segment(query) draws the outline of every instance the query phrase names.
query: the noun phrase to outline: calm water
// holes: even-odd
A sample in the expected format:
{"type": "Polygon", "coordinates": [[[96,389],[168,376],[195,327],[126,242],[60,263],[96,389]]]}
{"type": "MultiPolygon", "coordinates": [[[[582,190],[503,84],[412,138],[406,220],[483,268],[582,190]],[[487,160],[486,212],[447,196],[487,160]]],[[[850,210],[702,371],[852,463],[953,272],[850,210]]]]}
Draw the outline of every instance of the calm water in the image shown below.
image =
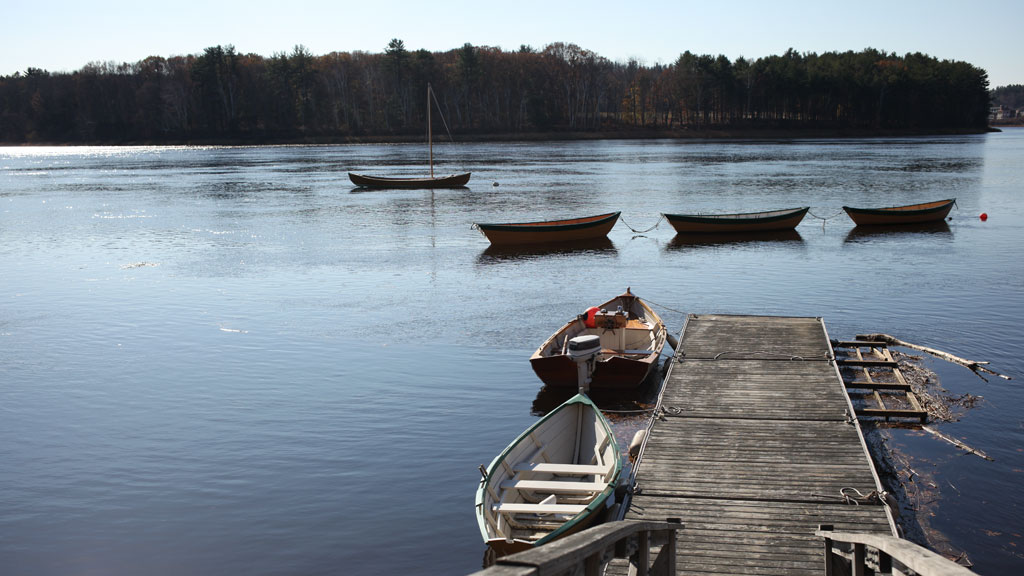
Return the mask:
{"type": "Polygon", "coordinates": [[[988,575],[1024,570],[1024,418],[1019,414],[1024,396],[1024,258],[1020,186],[1024,179],[1024,132],[920,139],[715,142],[608,142],[447,145],[436,151],[446,170],[475,172],[467,190],[355,192],[345,171],[417,172],[426,157],[422,146],[0,149],[0,572],[7,574],[464,574],[479,568],[483,550],[472,509],[478,470],[558,398],[543,391],[526,358],[566,318],[627,288],[659,305],[673,332],[680,330],[685,312],[823,316],[833,338],[877,331],[991,363],[1016,380],[983,382],[964,369],[930,361],[948,391],[984,395],[984,401],[941,429],[987,452],[996,462],[969,456],[931,438],[906,433],[895,438],[928,465],[937,485],[932,525],[988,575]],[[619,222],[604,245],[573,252],[494,252],[471,223],[546,219],[619,210],[634,230],[649,229],[665,212],[750,211],[803,206],[828,221],[807,217],[794,237],[776,241],[681,244],[666,223],[643,235],[619,222]],[[839,207],[903,204],[949,197],[959,199],[949,225],[934,231],[857,234],[839,207]]]}

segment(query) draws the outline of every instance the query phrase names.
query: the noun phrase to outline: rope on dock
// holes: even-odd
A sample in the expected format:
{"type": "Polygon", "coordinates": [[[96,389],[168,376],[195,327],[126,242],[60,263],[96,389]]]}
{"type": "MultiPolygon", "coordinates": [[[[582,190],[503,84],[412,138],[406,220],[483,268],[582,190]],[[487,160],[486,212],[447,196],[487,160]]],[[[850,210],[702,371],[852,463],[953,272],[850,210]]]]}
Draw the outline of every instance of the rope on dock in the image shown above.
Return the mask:
{"type": "Polygon", "coordinates": [[[862,503],[866,503],[868,504],[882,501],[878,492],[873,490],[867,494],[864,494],[855,488],[849,487],[840,488],[840,495],[846,504],[858,505],[862,503]],[[856,493],[856,497],[847,493],[848,490],[856,493]]]}
{"type": "MultiPolygon", "coordinates": [[[[721,351],[713,357],[713,360],[717,360],[726,355],[737,354],[756,356],[773,356],[773,353],[764,351],[721,351]]],[[[819,355],[809,356],[792,355],[788,356],[784,355],[774,355],[776,359],[786,359],[796,361],[804,361],[810,359],[817,359],[820,357],[827,360],[831,360],[831,356],[827,351],[819,355]]]]}
{"type": "MultiPolygon", "coordinates": [[[[894,517],[898,517],[900,513],[898,503],[895,498],[887,491],[880,491],[873,490],[866,494],[852,487],[845,487],[840,489],[838,498],[846,504],[858,505],[865,504],[880,504],[889,508],[894,517]],[[850,494],[849,492],[855,493],[856,495],[850,494]]],[[[820,494],[812,494],[812,496],[827,498],[831,498],[831,496],[820,494]]]]}
{"type": "Polygon", "coordinates": [[[620,221],[625,225],[635,234],[644,234],[653,230],[656,229],[664,218],[664,214],[663,213],[656,223],[651,227],[645,230],[639,230],[635,229],[631,226],[620,216],[620,221]]]}
{"type": "Polygon", "coordinates": [[[685,408],[678,407],[672,406],[662,406],[657,410],[653,416],[654,419],[665,421],[667,416],[679,416],[684,412],[685,408]]]}
{"type": "MultiPolygon", "coordinates": [[[[885,503],[884,497],[874,490],[865,495],[855,488],[849,487],[840,488],[838,499],[847,504],[857,505],[864,504],[885,503]],[[847,493],[847,491],[855,492],[856,496],[847,493]]],[[[822,494],[811,494],[811,496],[826,498],[833,498],[833,496],[822,494]]]]}

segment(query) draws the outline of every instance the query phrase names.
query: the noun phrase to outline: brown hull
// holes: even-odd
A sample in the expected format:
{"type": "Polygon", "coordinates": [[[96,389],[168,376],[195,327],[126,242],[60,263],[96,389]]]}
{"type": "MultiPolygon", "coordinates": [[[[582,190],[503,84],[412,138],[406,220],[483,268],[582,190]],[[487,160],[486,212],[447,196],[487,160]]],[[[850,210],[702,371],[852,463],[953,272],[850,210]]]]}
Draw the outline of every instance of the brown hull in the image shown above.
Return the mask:
{"type": "Polygon", "coordinates": [[[397,189],[421,189],[444,188],[461,187],[466,185],[470,179],[471,173],[467,173],[435,178],[397,178],[363,175],[349,172],[349,177],[353,184],[362,187],[397,189]]]}
{"type": "Polygon", "coordinates": [[[678,233],[683,234],[718,233],[742,233],[787,230],[795,228],[803,219],[810,208],[804,207],[794,209],[752,213],[711,215],[698,215],[664,214],[665,217],[678,233]]]}
{"type": "Polygon", "coordinates": [[[856,225],[893,225],[925,223],[944,220],[954,205],[955,199],[896,207],[873,209],[856,208],[844,206],[843,208],[856,225]]]}
{"type": "Polygon", "coordinates": [[[597,307],[614,312],[620,305],[628,314],[628,321],[621,328],[586,328],[580,319],[571,320],[545,341],[530,358],[531,366],[537,375],[546,385],[554,387],[579,387],[577,365],[564,351],[565,344],[569,338],[586,333],[598,335],[602,338],[602,349],[591,376],[590,389],[632,389],[642,384],[659,359],[667,337],[667,331],[662,320],[645,302],[631,294],[627,288],[627,292],[597,307]]]}
{"type": "MultiPolygon", "coordinates": [[[[592,389],[633,389],[644,381],[657,360],[657,355],[652,355],[640,360],[615,357],[596,363],[590,385],[592,389]]],[[[531,357],[531,365],[536,374],[546,385],[556,387],[578,387],[576,363],[566,356],[531,357]]]]}
{"type": "Polygon", "coordinates": [[[475,224],[493,245],[513,245],[547,243],[580,241],[605,237],[617,222],[619,212],[573,219],[538,222],[498,224],[475,224]]]}

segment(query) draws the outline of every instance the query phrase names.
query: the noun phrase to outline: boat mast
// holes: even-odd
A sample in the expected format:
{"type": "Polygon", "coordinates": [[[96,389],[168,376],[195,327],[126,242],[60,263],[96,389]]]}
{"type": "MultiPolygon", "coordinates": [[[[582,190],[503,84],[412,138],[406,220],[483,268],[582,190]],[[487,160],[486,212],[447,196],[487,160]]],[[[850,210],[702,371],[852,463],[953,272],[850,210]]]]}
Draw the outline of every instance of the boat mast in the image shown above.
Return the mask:
{"type": "Polygon", "coordinates": [[[427,120],[428,140],[429,158],[430,176],[433,180],[434,175],[433,170],[432,138],[431,111],[431,96],[432,90],[431,85],[428,81],[427,92],[427,106],[426,110],[427,114],[427,120]]]}

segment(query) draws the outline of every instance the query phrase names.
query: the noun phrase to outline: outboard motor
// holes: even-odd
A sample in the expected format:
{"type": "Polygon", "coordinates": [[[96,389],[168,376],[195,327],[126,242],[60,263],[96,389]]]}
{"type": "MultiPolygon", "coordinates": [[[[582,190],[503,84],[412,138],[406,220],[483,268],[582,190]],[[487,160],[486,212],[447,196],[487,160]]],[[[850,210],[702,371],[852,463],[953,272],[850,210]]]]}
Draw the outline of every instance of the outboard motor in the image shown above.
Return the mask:
{"type": "Polygon", "coordinates": [[[576,363],[578,370],[578,385],[581,393],[588,393],[589,387],[596,359],[601,350],[601,346],[600,337],[596,335],[585,335],[575,337],[569,340],[567,354],[576,363]]]}

